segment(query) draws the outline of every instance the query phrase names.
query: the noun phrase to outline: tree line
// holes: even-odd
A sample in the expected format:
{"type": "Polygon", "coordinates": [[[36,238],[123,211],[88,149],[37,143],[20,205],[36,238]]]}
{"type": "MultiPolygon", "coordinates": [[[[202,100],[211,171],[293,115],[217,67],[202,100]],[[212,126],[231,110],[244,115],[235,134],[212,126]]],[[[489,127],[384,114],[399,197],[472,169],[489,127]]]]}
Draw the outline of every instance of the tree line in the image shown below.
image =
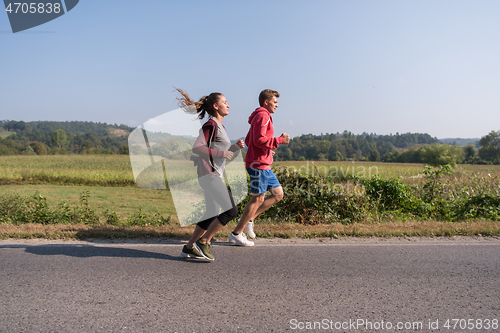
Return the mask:
{"type": "Polygon", "coordinates": [[[59,129],[63,130],[67,133],[93,133],[97,136],[104,136],[109,133],[109,129],[121,129],[129,132],[134,129],[122,124],[122,125],[111,124],[80,121],[68,121],[64,122],[48,121],[31,121],[31,122],[2,120],[0,123],[0,127],[7,131],[19,132],[22,131],[30,131],[53,132],[59,129]]]}
{"type": "Polygon", "coordinates": [[[415,133],[409,133],[390,135],[381,135],[364,133],[357,136],[345,130],[343,133],[314,135],[308,134],[293,138],[288,145],[282,145],[276,150],[275,159],[283,161],[294,160],[341,161],[351,160],[364,161],[376,161],[406,163],[424,163],[432,165],[438,165],[463,163],[478,164],[500,164],[500,132],[493,131],[480,139],[477,145],[469,144],[463,147],[455,145],[443,144],[437,139],[427,134],[415,133]]]}
{"type": "Polygon", "coordinates": [[[70,122],[37,121],[33,122],[15,121],[5,121],[0,121],[0,134],[7,132],[8,135],[0,136],[0,155],[36,155],[59,154],[128,154],[128,146],[127,142],[128,134],[134,129],[125,125],[110,125],[105,123],[83,122],[74,121],[70,122]]]}
{"type": "MultiPolygon", "coordinates": [[[[382,135],[364,133],[357,135],[345,130],[344,132],[318,135],[308,134],[293,138],[288,145],[282,145],[276,151],[275,160],[281,161],[294,160],[339,161],[353,160],[362,161],[375,161],[409,163],[425,163],[433,165],[464,163],[477,164],[500,164],[500,131],[493,131],[482,137],[476,145],[470,144],[462,147],[442,143],[428,134],[412,133],[382,135]]],[[[14,155],[23,154],[27,155],[64,154],[129,154],[127,139],[128,134],[134,129],[125,125],[75,121],[67,122],[39,121],[29,122],[0,120],[0,155],[14,155]]]]}

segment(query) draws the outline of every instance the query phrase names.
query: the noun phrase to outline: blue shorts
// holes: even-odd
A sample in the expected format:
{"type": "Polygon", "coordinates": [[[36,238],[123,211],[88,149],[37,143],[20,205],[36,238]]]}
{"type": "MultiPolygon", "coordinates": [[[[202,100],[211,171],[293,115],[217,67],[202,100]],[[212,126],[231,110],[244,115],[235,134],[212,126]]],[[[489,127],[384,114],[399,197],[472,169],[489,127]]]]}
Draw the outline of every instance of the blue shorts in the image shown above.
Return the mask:
{"type": "Polygon", "coordinates": [[[269,190],[275,188],[282,186],[281,185],[272,170],[264,170],[260,169],[246,168],[247,171],[250,177],[250,181],[251,193],[260,194],[266,193],[269,190]]]}

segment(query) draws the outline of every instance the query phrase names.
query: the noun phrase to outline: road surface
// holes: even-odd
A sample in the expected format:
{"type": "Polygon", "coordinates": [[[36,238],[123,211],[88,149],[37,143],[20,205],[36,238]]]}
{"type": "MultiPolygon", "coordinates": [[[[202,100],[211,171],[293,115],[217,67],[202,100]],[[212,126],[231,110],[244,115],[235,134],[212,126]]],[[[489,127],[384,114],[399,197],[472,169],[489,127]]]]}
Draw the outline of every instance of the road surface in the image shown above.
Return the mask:
{"type": "Polygon", "coordinates": [[[453,238],[371,239],[257,240],[254,248],[235,247],[223,242],[214,243],[215,262],[209,263],[183,259],[179,256],[183,242],[165,240],[131,241],[74,241],[0,240],[0,332],[375,332],[499,332],[500,306],[500,238],[453,238]]]}

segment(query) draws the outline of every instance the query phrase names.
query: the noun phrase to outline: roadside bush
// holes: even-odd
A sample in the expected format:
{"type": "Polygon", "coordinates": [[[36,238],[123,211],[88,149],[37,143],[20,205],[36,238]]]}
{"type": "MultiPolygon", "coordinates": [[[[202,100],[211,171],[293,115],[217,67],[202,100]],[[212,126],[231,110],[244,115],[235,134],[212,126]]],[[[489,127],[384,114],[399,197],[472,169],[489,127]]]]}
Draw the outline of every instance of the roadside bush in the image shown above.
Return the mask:
{"type": "Polygon", "coordinates": [[[500,197],[487,194],[488,195],[480,195],[469,197],[459,209],[457,213],[457,217],[465,219],[468,218],[484,218],[488,220],[500,220],[500,197]]]}
{"type": "Polygon", "coordinates": [[[0,222],[9,222],[14,224],[27,223],[31,222],[36,223],[49,224],[52,220],[52,213],[47,204],[46,199],[37,192],[32,197],[22,197],[16,194],[10,195],[4,195],[0,196],[0,222]]]}
{"type": "MultiPolygon", "coordinates": [[[[261,215],[260,220],[291,222],[311,224],[340,222],[346,225],[362,221],[379,222],[388,217],[399,219],[415,218],[422,219],[435,219],[449,222],[472,219],[500,220],[500,175],[489,172],[479,172],[472,175],[453,171],[449,164],[438,167],[426,167],[422,174],[405,181],[396,178],[384,179],[377,176],[370,178],[361,178],[354,176],[350,179],[324,178],[317,172],[312,175],[304,175],[291,168],[279,167],[274,170],[284,190],[284,198],[261,215]]],[[[157,226],[173,224],[170,217],[166,218],[158,214],[153,215],[144,213],[141,209],[127,217],[121,217],[114,211],[97,212],[91,205],[89,191],[84,191],[76,203],[61,201],[57,206],[48,206],[46,198],[38,193],[28,197],[11,194],[0,194],[0,221],[14,224],[29,223],[40,223],[44,224],[61,223],[71,224],[82,223],[93,225],[102,224],[118,226],[157,226]]],[[[201,203],[196,206],[191,218],[195,223],[203,214],[205,204],[201,203]]],[[[238,207],[240,215],[252,196],[247,195],[238,207]]]]}
{"type": "Polygon", "coordinates": [[[415,196],[413,191],[408,185],[397,179],[392,179],[384,180],[376,176],[371,179],[364,179],[362,183],[365,187],[365,193],[369,200],[377,203],[377,206],[383,210],[400,210],[407,213],[413,213],[419,215],[426,212],[426,210],[421,200],[415,196]]]}
{"type": "MultiPolygon", "coordinates": [[[[301,175],[285,167],[280,167],[274,171],[283,188],[284,192],[283,200],[278,203],[262,214],[262,218],[279,219],[287,221],[294,221],[298,223],[309,224],[313,224],[329,222],[340,222],[346,224],[358,222],[362,220],[365,216],[365,199],[362,186],[356,181],[349,181],[343,184],[330,182],[319,176],[311,176],[301,175]]],[[[240,204],[240,212],[249,200],[249,198],[240,204]]]]}
{"type": "Polygon", "coordinates": [[[0,222],[11,223],[17,225],[27,223],[56,224],[76,224],[80,223],[90,225],[105,224],[119,226],[158,226],[172,223],[170,216],[166,219],[158,214],[152,216],[144,213],[141,208],[134,214],[123,221],[122,222],[116,212],[107,210],[101,213],[96,212],[92,207],[90,200],[90,192],[84,191],[81,195],[78,203],[72,204],[64,200],[59,203],[56,207],[50,208],[45,197],[41,195],[37,192],[33,195],[28,197],[21,196],[17,194],[6,194],[0,195],[0,222]]]}
{"type": "MultiPolygon", "coordinates": [[[[274,170],[284,190],[284,199],[262,214],[259,218],[310,224],[336,222],[347,224],[363,221],[380,220],[380,216],[392,216],[401,219],[409,218],[434,219],[452,222],[472,218],[482,218],[490,220],[500,220],[500,189],[498,177],[489,175],[487,179],[481,177],[471,180],[454,177],[450,164],[434,168],[430,166],[426,167],[420,181],[412,184],[407,183],[399,179],[382,179],[376,176],[369,179],[362,178],[341,182],[315,175],[311,176],[302,175],[283,167],[274,170]]],[[[249,196],[238,206],[241,213],[249,200],[249,196]]],[[[200,212],[204,209],[200,206],[200,212]]]]}

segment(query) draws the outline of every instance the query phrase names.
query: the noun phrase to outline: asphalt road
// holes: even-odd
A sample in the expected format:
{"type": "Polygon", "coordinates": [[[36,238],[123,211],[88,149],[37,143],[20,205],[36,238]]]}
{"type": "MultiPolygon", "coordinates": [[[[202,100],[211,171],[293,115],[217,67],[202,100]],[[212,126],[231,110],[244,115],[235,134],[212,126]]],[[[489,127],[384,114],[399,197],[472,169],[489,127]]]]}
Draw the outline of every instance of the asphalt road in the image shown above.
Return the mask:
{"type": "Polygon", "coordinates": [[[155,241],[125,242],[0,241],[0,332],[299,332],[500,332],[500,238],[447,238],[442,239],[364,239],[295,241],[291,240],[258,240],[253,248],[234,247],[220,241],[214,245],[215,261],[210,263],[185,260],[179,257],[182,246],[180,242],[155,241]]]}

